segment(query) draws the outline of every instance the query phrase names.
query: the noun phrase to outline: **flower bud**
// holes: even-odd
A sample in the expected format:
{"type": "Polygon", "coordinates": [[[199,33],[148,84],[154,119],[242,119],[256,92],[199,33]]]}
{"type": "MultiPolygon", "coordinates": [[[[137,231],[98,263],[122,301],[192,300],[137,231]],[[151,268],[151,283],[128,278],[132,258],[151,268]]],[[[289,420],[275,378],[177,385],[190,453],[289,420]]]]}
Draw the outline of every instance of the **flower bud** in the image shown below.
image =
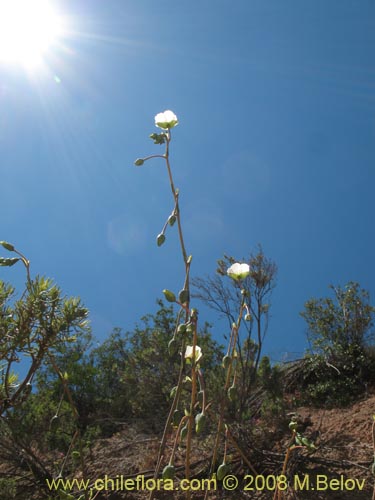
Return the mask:
{"type": "Polygon", "coordinates": [[[137,159],[136,159],[134,163],[136,167],[137,166],[142,166],[144,163],[144,159],[140,158],[139,158],[137,159]]]}
{"type": "Polygon", "coordinates": [[[184,289],[182,289],[179,293],[179,302],[182,304],[184,304],[188,302],[190,297],[189,292],[188,290],[184,289]]]}
{"type": "Polygon", "coordinates": [[[172,214],[173,215],[170,215],[168,219],[168,223],[171,227],[175,224],[176,220],[176,216],[172,214]]]}
{"type": "Polygon", "coordinates": [[[200,413],[196,415],[195,420],[196,428],[195,426],[196,432],[197,434],[201,433],[204,430],[206,422],[206,415],[202,413],[200,413]]]}
{"type": "Polygon", "coordinates": [[[198,310],[196,308],[192,308],[191,311],[190,316],[191,320],[199,318],[198,317],[198,310]]]}
{"type": "Polygon", "coordinates": [[[6,258],[0,257],[0,266],[9,267],[10,267],[17,263],[20,259],[21,258],[6,258]]]}
{"type": "Polygon", "coordinates": [[[173,426],[178,426],[180,422],[183,415],[181,411],[179,410],[175,410],[173,414],[172,420],[173,426]]]}
{"type": "Polygon", "coordinates": [[[157,244],[159,247],[165,242],[166,238],[164,234],[162,233],[160,233],[157,237],[157,244]]]}
{"type": "Polygon", "coordinates": [[[167,301],[172,303],[177,301],[174,293],[171,291],[167,289],[165,289],[164,288],[163,293],[167,301]]]}
{"type": "Polygon", "coordinates": [[[218,467],[217,471],[216,476],[219,481],[223,480],[230,471],[230,467],[224,462],[218,467]]]}
{"type": "Polygon", "coordinates": [[[244,319],[246,320],[244,321],[251,321],[252,317],[251,319],[251,314],[246,314],[244,319]]]}
{"type": "Polygon", "coordinates": [[[4,247],[7,250],[13,252],[15,249],[15,247],[11,244],[5,241],[0,241],[0,245],[4,247]]]}
{"type": "Polygon", "coordinates": [[[224,369],[226,369],[230,366],[232,359],[228,354],[224,356],[222,360],[222,365],[224,369]]]}
{"type": "Polygon", "coordinates": [[[186,424],[185,426],[181,428],[180,435],[180,442],[184,440],[186,437],[188,433],[188,427],[186,424]]]}
{"type": "Polygon", "coordinates": [[[175,468],[172,464],[168,464],[168,465],[164,467],[162,474],[162,478],[163,480],[170,479],[174,479],[175,475],[175,468]]]}
{"type": "Polygon", "coordinates": [[[177,329],[177,333],[180,335],[183,335],[186,331],[186,324],[180,324],[177,329]]]}
{"type": "Polygon", "coordinates": [[[235,385],[232,385],[228,390],[228,399],[232,402],[234,402],[237,398],[237,389],[235,385]]]}
{"type": "Polygon", "coordinates": [[[178,348],[178,344],[175,338],[173,338],[169,341],[168,346],[168,352],[171,357],[175,355],[176,355],[178,348]]]}

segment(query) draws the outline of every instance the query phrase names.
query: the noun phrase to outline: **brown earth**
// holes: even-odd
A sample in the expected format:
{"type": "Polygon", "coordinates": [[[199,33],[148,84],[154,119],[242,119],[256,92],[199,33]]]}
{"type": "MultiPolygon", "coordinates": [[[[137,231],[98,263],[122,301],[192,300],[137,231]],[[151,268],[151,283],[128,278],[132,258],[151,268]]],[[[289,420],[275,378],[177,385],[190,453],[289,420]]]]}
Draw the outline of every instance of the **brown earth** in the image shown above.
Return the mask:
{"type": "MultiPolygon", "coordinates": [[[[304,434],[312,439],[318,449],[309,455],[304,448],[296,448],[291,452],[286,471],[290,487],[276,498],[280,500],[340,499],[344,500],[371,499],[374,480],[371,471],[374,454],[372,438],[372,424],[375,411],[375,394],[371,395],[347,408],[329,410],[306,408],[300,408],[296,411],[302,420],[309,418],[312,425],[308,426],[304,434]]],[[[99,440],[95,443],[87,460],[87,477],[93,480],[107,476],[118,481],[117,491],[99,492],[95,498],[98,500],[147,499],[149,494],[145,491],[125,491],[120,479],[134,478],[139,474],[151,479],[158,450],[158,439],[144,433],[135,433],[134,428],[128,427],[110,438],[99,440]]],[[[244,449],[244,443],[248,442],[239,428],[236,436],[243,453],[250,462],[259,476],[257,480],[258,491],[249,475],[249,469],[235,448],[229,450],[232,467],[231,474],[237,475],[240,480],[240,486],[233,492],[225,491],[220,483],[215,491],[211,491],[208,498],[212,500],[227,499],[274,499],[274,491],[266,491],[263,480],[267,478],[269,487],[272,488],[275,475],[279,475],[282,469],[286,449],[290,440],[290,432],[284,426],[284,430],[276,429],[267,436],[268,441],[274,439],[271,448],[256,451],[252,445],[244,449]]],[[[212,450],[212,440],[208,436],[205,441],[199,443],[199,450],[192,458],[192,476],[198,478],[207,477],[210,454],[212,450]]],[[[175,484],[184,477],[183,460],[184,450],[178,450],[176,465],[182,464],[178,469],[175,484]]],[[[186,495],[179,492],[167,492],[155,494],[156,499],[186,498],[186,495]]],[[[204,499],[204,492],[194,492],[191,499],[204,499]]]]}

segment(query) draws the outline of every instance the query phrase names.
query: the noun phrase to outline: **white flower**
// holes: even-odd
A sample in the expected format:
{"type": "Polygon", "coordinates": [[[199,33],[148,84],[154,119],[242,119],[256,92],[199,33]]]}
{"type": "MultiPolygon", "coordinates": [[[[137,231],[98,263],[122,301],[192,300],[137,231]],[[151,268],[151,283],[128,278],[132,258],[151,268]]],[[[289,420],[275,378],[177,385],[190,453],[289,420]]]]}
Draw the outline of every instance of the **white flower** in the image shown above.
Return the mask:
{"type": "MultiPolygon", "coordinates": [[[[185,359],[192,359],[193,357],[193,346],[188,346],[190,345],[186,346],[185,357],[185,359]]],[[[195,348],[195,361],[196,363],[200,360],[202,356],[202,352],[200,347],[196,345],[195,348]]]]}
{"type": "Polygon", "coordinates": [[[248,264],[244,263],[234,263],[229,267],[227,271],[227,275],[235,280],[240,280],[245,278],[249,275],[250,271],[250,267],[248,264]]]}
{"type": "Polygon", "coordinates": [[[173,128],[175,126],[179,123],[177,117],[172,111],[168,110],[164,111],[164,112],[160,113],[155,116],[155,125],[160,128],[164,129],[164,130],[173,128]]]}

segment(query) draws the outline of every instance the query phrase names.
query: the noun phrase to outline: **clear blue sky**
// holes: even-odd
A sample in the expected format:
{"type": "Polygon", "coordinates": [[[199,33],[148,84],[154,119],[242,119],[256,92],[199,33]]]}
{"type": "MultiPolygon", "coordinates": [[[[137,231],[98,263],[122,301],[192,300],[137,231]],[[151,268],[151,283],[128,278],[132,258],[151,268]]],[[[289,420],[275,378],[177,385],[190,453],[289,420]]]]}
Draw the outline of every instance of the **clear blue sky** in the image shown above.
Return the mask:
{"type": "MultiPolygon", "coordinates": [[[[173,206],[163,162],[150,162],[139,168],[132,166],[136,157],[161,152],[147,137],[154,129],[154,114],[169,108],[175,112],[181,122],[173,133],[172,160],[176,183],[181,193],[181,207],[188,252],[193,254],[192,275],[214,273],[216,260],[225,252],[241,258],[261,243],[267,256],[277,263],[279,270],[266,349],[277,360],[287,352],[302,352],[306,347],[305,326],[299,314],[308,298],[328,295],[328,285],[359,281],[375,300],[374,246],[375,130],[375,3],[371,0],[207,0],[196,2],[104,0],[60,0],[57,4],[69,29],[59,47],[51,48],[43,71],[29,72],[17,64],[0,64],[0,238],[12,242],[31,259],[32,272],[50,276],[70,295],[79,295],[90,309],[94,334],[101,340],[117,325],[130,330],[143,314],[156,310],[155,301],[163,288],[180,289],[183,278],[182,259],[177,253],[177,231],[170,232],[165,246],[157,248],[154,241],[173,206]]],[[[0,268],[0,278],[19,283],[23,270],[0,268]]],[[[211,320],[215,337],[222,341],[223,328],[212,314],[201,314],[201,320],[211,320]]]]}

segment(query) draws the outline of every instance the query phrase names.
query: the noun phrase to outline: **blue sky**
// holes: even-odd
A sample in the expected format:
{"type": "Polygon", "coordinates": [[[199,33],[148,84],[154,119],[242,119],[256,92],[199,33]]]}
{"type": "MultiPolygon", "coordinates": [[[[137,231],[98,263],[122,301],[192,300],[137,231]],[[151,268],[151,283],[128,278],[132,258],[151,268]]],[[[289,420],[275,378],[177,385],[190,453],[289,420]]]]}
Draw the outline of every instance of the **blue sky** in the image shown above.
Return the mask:
{"type": "MultiPolygon", "coordinates": [[[[155,301],[163,288],[180,289],[184,277],[176,231],[169,232],[166,244],[158,249],[154,242],[173,206],[163,162],[153,161],[137,169],[132,162],[138,157],[161,152],[147,137],[154,129],[154,115],[168,108],[176,112],[181,123],[174,130],[171,154],[176,184],[180,191],[181,210],[188,252],[193,254],[192,275],[199,276],[214,272],[216,261],[224,252],[242,258],[260,243],[266,253],[279,267],[266,349],[276,361],[287,353],[302,353],[306,347],[305,325],[299,315],[306,299],[328,295],[328,285],[357,281],[375,297],[374,249],[375,125],[375,4],[369,0],[224,0],[189,2],[106,0],[55,1],[68,29],[60,44],[47,53],[43,70],[27,71],[17,64],[0,64],[0,148],[1,166],[0,203],[0,238],[11,242],[31,259],[33,273],[53,277],[68,295],[79,295],[90,309],[94,335],[102,340],[117,325],[130,330],[143,314],[156,310],[155,301]]],[[[220,342],[225,329],[211,313],[202,309],[201,319],[214,323],[213,333],[220,342]]],[[[23,270],[1,268],[0,279],[21,284],[23,270]]]]}

